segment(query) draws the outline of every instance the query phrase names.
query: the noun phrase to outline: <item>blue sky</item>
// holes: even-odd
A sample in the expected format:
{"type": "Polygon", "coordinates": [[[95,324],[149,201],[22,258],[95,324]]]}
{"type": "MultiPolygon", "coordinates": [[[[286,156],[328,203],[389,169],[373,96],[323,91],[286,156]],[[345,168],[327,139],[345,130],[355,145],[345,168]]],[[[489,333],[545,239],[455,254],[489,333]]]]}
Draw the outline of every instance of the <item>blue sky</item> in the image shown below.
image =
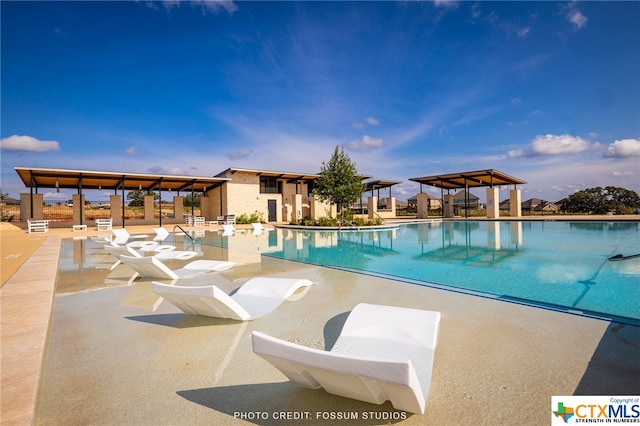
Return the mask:
{"type": "MultiPolygon", "coordinates": [[[[18,166],[210,176],[231,167],[308,173],[318,173],[337,145],[343,146],[359,171],[374,178],[404,181],[391,190],[399,200],[419,193],[419,185],[407,180],[412,177],[494,168],[524,180],[523,200],[533,197],[555,200],[587,187],[614,185],[640,192],[640,2],[465,2],[447,1],[425,2],[273,2],[141,2],[1,2],[1,166],[2,190],[14,196],[27,191],[12,167],[18,166]]],[[[484,200],[484,189],[473,192],[484,200]]],[[[500,199],[509,197],[506,187],[500,199]]]]}

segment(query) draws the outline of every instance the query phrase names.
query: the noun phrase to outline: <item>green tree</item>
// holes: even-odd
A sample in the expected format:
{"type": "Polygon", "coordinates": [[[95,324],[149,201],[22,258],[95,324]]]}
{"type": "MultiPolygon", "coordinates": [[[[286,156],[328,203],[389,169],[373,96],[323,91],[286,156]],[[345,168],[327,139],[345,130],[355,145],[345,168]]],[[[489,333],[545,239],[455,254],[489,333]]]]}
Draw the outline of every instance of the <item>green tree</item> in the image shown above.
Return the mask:
{"type": "Polygon", "coordinates": [[[608,186],[604,188],[601,187],[589,188],[576,192],[568,197],[563,205],[564,210],[570,213],[607,214],[612,211],[617,214],[634,213],[640,205],[640,197],[633,191],[623,188],[608,186]]]}
{"type": "Polygon", "coordinates": [[[0,202],[2,205],[2,209],[0,212],[0,221],[5,222],[5,221],[9,221],[10,222],[13,218],[14,217],[5,212],[4,207],[5,197],[8,197],[9,195],[8,193],[4,193],[0,187],[0,202]]]}
{"type": "Polygon", "coordinates": [[[336,205],[342,218],[344,207],[360,199],[365,188],[361,178],[358,173],[355,165],[341,147],[336,146],[333,154],[328,163],[323,162],[319,178],[314,183],[313,194],[318,197],[321,201],[336,205]]]}
{"type": "Polygon", "coordinates": [[[200,207],[200,199],[202,195],[202,193],[198,192],[194,192],[193,195],[190,193],[183,198],[183,206],[188,207],[200,207]]]}
{"type": "Polygon", "coordinates": [[[144,206],[144,196],[149,195],[154,195],[154,200],[158,200],[159,196],[153,191],[134,190],[127,193],[127,199],[132,200],[129,202],[129,206],[134,207],[140,207],[144,206]]]}

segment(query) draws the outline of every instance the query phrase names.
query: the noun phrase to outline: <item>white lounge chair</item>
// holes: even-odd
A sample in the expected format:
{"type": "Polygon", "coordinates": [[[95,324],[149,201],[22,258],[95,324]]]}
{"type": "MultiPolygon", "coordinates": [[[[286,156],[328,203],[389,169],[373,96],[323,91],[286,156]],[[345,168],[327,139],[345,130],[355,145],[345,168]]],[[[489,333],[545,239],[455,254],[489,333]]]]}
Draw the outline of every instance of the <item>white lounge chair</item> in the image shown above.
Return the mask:
{"type": "Polygon", "coordinates": [[[232,224],[222,224],[223,231],[222,235],[225,236],[233,235],[236,233],[245,232],[245,229],[236,229],[234,225],[232,224]]]}
{"type": "Polygon", "coordinates": [[[142,277],[169,279],[173,280],[183,278],[187,278],[212,272],[219,272],[227,270],[236,264],[232,262],[208,260],[199,260],[193,261],[181,268],[176,270],[171,269],[155,256],[141,257],[136,257],[121,255],[120,258],[122,262],[130,267],[142,277]]]}
{"type": "Polygon", "coordinates": [[[123,245],[132,239],[141,239],[149,237],[145,234],[132,236],[125,228],[116,228],[111,230],[115,238],[111,240],[119,245],[123,245]]]}
{"type": "Polygon", "coordinates": [[[164,241],[170,234],[166,229],[162,227],[157,227],[159,228],[153,228],[155,235],[153,239],[155,241],[164,241]]]}
{"type": "Polygon", "coordinates": [[[423,414],[428,396],[440,317],[439,312],[369,304],[359,304],[352,310],[339,336],[330,352],[306,347],[271,337],[255,330],[252,334],[253,351],[276,367],[292,381],[301,386],[314,389],[323,388],[330,393],[354,399],[377,404],[390,400],[396,409],[423,414]]]}
{"type": "Polygon", "coordinates": [[[105,245],[104,249],[111,254],[118,256],[123,254],[138,257],[143,257],[146,252],[154,252],[156,257],[162,259],[176,259],[187,260],[197,255],[197,253],[193,251],[175,251],[176,247],[172,245],[162,244],[153,244],[137,245],[135,241],[122,246],[116,245],[105,245]],[[160,255],[164,253],[169,253],[166,255],[160,255]]]}
{"type": "Polygon", "coordinates": [[[259,223],[251,223],[251,225],[253,228],[254,232],[272,231],[276,229],[273,227],[264,227],[263,224],[258,222],[259,223]]]}
{"type": "Polygon", "coordinates": [[[302,288],[308,289],[313,283],[306,279],[274,278],[257,277],[249,280],[230,296],[214,285],[204,286],[182,286],[168,285],[156,282],[152,283],[153,291],[173,304],[187,314],[194,314],[220,318],[228,318],[241,321],[252,320],[263,316],[274,310],[286,300],[296,300],[305,295],[307,291],[297,292],[302,288]]]}

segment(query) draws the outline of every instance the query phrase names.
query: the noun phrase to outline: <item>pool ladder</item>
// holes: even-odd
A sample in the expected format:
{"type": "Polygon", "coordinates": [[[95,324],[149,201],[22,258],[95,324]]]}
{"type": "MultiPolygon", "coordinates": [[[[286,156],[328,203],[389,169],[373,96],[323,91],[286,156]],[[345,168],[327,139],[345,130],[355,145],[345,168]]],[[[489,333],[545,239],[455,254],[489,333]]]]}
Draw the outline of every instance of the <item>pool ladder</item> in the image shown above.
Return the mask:
{"type": "Polygon", "coordinates": [[[180,229],[184,235],[185,235],[191,240],[192,244],[192,246],[195,241],[192,235],[186,231],[179,225],[175,225],[173,228],[172,234],[173,236],[173,241],[175,245],[176,228],[180,229]]]}
{"type": "MultiPolygon", "coordinates": [[[[350,225],[349,229],[354,230],[352,229],[359,230],[358,226],[357,226],[353,223],[345,219],[342,219],[342,222],[344,222],[350,225]]],[[[340,226],[339,229],[340,231],[340,226]]]]}

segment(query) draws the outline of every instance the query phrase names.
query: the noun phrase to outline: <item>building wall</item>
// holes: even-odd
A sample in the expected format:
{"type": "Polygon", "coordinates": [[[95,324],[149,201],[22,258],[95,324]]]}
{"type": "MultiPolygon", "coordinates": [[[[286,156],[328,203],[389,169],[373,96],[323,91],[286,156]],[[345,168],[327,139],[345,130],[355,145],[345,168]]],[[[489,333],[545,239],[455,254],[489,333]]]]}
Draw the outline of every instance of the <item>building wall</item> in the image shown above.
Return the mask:
{"type": "MultiPolygon", "coordinates": [[[[251,173],[237,172],[224,176],[233,179],[229,182],[225,183],[222,187],[222,206],[223,214],[232,214],[238,216],[245,214],[248,216],[256,212],[260,213],[265,221],[268,220],[269,215],[268,204],[269,200],[276,200],[276,222],[287,221],[291,219],[283,219],[283,195],[275,193],[265,194],[260,193],[260,178],[257,174],[251,173]]],[[[284,184],[289,193],[295,194],[295,185],[291,184],[284,184]],[[293,192],[290,191],[289,186],[293,186],[293,192]]],[[[215,194],[218,191],[211,191],[215,194]]]]}

